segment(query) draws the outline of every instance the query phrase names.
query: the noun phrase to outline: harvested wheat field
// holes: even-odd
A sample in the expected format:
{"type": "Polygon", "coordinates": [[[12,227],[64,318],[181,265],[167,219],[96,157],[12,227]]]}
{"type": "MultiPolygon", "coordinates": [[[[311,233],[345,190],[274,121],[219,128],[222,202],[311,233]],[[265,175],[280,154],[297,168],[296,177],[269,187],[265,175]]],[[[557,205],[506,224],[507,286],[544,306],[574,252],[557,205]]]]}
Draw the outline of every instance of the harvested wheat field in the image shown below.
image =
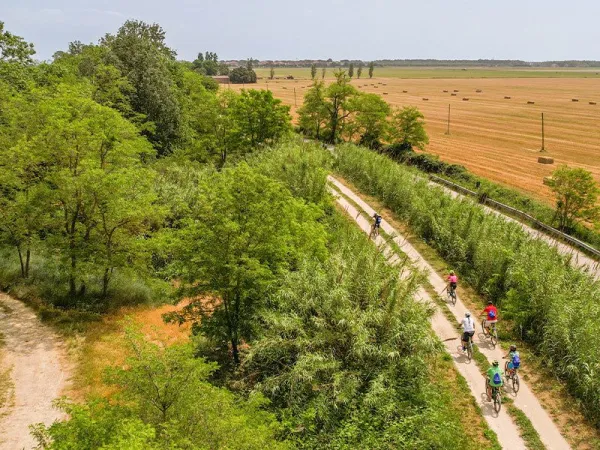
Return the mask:
{"type": "MultiPolygon", "coordinates": [[[[385,100],[393,106],[416,105],[425,115],[430,141],[427,151],[438,155],[446,161],[463,165],[476,174],[513,187],[542,199],[550,200],[550,192],[542,181],[560,164],[582,167],[592,172],[600,182],[600,108],[592,103],[600,100],[600,78],[512,78],[428,79],[374,78],[353,80],[352,84],[362,91],[381,94],[381,88],[385,86],[385,100]],[[541,112],[545,115],[546,153],[541,153],[541,112]],[[554,165],[537,163],[539,155],[554,158],[554,165]],[[447,127],[448,104],[451,108],[450,135],[445,134],[447,127]],[[457,97],[450,94],[455,91],[461,92],[457,97]]],[[[268,86],[275,96],[292,106],[292,114],[296,111],[294,93],[295,88],[297,107],[301,106],[304,94],[310,86],[310,79],[285,80],[261,80],[257,84],[261,88],[268,86]]]]}

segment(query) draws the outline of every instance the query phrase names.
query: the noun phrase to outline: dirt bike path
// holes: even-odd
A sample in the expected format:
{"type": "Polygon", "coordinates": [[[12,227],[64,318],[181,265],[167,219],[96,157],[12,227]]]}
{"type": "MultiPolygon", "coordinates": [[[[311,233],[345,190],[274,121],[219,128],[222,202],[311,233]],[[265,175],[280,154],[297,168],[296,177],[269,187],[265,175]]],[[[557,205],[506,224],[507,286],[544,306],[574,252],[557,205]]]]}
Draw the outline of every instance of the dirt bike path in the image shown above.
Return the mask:
{"type": "Polygon", "coordinates": [[[56,335],[47,327],[41,324],[35,313],[21,302],[0,292],[0,329],[5,339],[3,367],[11,367],[11,379],[14,387],[12,402],[0,412],[0,450],[33,449],[36,444],[29,432],[29,425],[42,422],[48,425],[62,417],[62,413],[52,407],[53,400],[59,397],[66,386],[70,374],[64,346],[56,335]]]}
{"type": "MultiPolygon", "coordinates": [[[[460,336],[457,326],[466,309],[459,298],[452,310],[456,318],[456,324],[450,323],[437,307],[432,320],[432,327],[445,346],[447,351],[453,358],[456,367],[466,380],[472,393],[482,410],[483,414],[491,429],[495,431],[502,446],[507,449],[526,448],[520,436],[518,429],[503,407],[497,418],[491,404],[485,400],[485,381],[479,369],[474,362],[469,364],[464,356],[457,351],[460,340],[445,340],[460,336]]],[[[526,414],[539,434],[542,441],[548,449],[569,449],[570,447],[550,417],[525,383],[521,380],[521,386],[517,397],[512,396],[516,406],[526,414]]],[[[395,235],[395,241],[416,267],[425,271],[431,284],[437,292],[441,292],[446,285],[445,281],[438,275],[424,259],[396,230],[383,220],[381,226],[386,233],[395,235]]],[[[474,337],[474,342],[490,362],[494,359],[502,360],[503,352],[500,348],[493,349],[480,331],[474,337]]],[[[330,176],[329,180],[341,192],[353,201],[370,216],[374,215],[374,210],[352,191],[330,176]]],[[[352,204],[342,197],[338,197],[338,201],[357,222],[363,231],[369,233],[371,225],[352,204]]],[[[421,288],[417,295],[424,301],[434,304],[429,294],[421,288]]],[[[379,237],[380,242],[384,243],[383,239],[379,237]]]]}

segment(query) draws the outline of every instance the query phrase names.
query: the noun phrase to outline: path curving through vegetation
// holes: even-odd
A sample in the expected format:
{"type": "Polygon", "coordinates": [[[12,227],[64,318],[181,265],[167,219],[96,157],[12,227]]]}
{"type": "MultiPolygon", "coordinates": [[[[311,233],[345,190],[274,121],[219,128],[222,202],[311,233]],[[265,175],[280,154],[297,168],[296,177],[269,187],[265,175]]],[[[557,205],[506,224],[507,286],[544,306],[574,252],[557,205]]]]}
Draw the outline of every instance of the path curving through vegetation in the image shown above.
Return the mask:
{"type": "MultiPolygon", "coordinates": [[[[436,312],[432,318],[432,327],[437,335],[443,342],[447,351],[453,358],[456,368],[467,381],[470,389],[491,429],[495,431],[503,448],[525,448],[525,444],[519,436],[518,428],[503,408],[497,417],[490,403],[484,400],[485,380],[475,364],[466,364],[466,358],[457,353],[457,339],[459,335],[456,325],[452,323],[436,307],[436,312]]],[[[542,441],[547,449],[558,450],[569,449],[570,447],[548,414],[543,408],[526,383],[522,382],[518,397],[514,398],[515,405],[523,411],[539,434],[542,441]]],[[[430,283],[437,292],[441,292],[445,286],[445,282],[413,247],[388,223],[383,219],[381,227],[388,234],[395,236],[394,240],[417,268],[425,272],[430,283]]],[[[375,211],[357,195],[334,178],[329,176],[329,180],[337,190],[357,204],[364,211],[371,217],[375,211]]],[[[489,361],[496,359],[501,360],[503,353],[500,348],[491,348],[488,342],[479,332],[474,335],[474,342],[489,361]]],[[[363,231],[370,232],[370,224],[348,200],[338,196],[337,201],[356,221],[363,231]]],[[[467,309],[459,299],[452,311],[458,323],[467,309]]],[[[430,295],[422,288],[418,294],[422,300],[434,304],[430,295]]],[[[381,243],[385,242],[379,237],[381,243]]]]}
{"type": "Polygon", "coordinates": [[[35,313],[21,302],[0,292],[0,328],[5,340],[3,368],[10,369],[13,393],[9,402],[0,413],[0,450],[30,449],[35,448],[36,443],[29,431],[29,425],[41,422],[48,425],[62,417],[62,413],[52,406],[52,402],[61,395],[67,384],[70,373],[64,346],[56,335],[47,327],[41,324],[35,313]]]}

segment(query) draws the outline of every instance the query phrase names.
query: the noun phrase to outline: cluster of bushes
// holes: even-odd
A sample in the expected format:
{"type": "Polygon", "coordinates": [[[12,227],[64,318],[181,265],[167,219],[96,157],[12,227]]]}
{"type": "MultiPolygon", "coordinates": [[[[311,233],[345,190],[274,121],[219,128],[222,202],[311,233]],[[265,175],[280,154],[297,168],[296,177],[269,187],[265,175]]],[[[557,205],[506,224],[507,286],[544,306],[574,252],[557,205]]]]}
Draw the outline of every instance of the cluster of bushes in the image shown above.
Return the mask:
{"type": "Polygon", "coordinates": [[[582,409],[591,419],[600,425],[600,381],[596,375],[600,364],[600,341],[594,337],[600,333],[600,285],[592,276],[572,267],[568,260],[544,242],[530,238],[519,226],[484,212],[481,207],[469,200],[455,200],[440,189],[433,188],[413,170],[398,164],[386,157],[351,145],[345,145],[338,148],[337,170],[367,193],[377,196],[391,209],[410,224],[411,228],[430,245],[479,292],[499,305],[503,318],[512,324],[514,333],[533,344],[559,378],[565,381],[572,393],[581,401],[582,409]]]}
{"type": "MultiPolygon", "coordinates": [[[[498,184],[472,174],[463,166],[442,161],[438,156],[426,153],[415,153],[410,146],[399,144],[393,144],[385,147],[381,151],[396,161],[415,167],[424,172],[440,176],[476,192],[484,193],[489,197],[520,210],[551,226],[557,227],[558,223],[556,211],[551,207],[534,200],[530,197],[515,190],[498,184]]],[[[600,247],[600,234],[592,229],[580,223],[574,223],[570,229],[566,231],[573,236],[594,246],[600,247]]]]}
{"type": "Polygon", "coordinates": [[[229,75],[230,82],[234,84],[243,84],[256,83],[257,79],[257,75],[253,69],[244,67],[239,67],[232,69],[229,75]]]}

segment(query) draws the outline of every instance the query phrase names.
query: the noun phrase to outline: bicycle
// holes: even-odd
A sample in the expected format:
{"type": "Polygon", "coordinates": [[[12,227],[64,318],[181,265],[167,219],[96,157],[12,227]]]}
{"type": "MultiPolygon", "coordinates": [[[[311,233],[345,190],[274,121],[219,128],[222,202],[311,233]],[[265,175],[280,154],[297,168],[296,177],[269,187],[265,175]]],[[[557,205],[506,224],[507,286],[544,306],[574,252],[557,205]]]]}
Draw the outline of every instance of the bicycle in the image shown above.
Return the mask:
{"type": "Polygon", "coordinates": [[[456,292],[455,288],[450,285],[447,289],[447,293],[448,301],[454,305],[456,304],[457,299],[456,292]]]}
{"type": "Polygon", "coordinates": [[[369,234],[369,239],[373,239],[379,236],[379,227],[374,224],[371,225],[371,230],[369,234]]]}
{"type": "Polygon", "coordinates": [[[513,391],[516,395],[517,394],[520,388],[520,382],[518,374],[518,368],[509,369],[509,361],[506,361],[505,366],[505,375],[507,379],[508,380],[512,381],[512,385],[513,391]]]}
{"type": "Polygon", "coordinates": [[[494,349],[498,342],[498,336],[495,322],[491,323],[489,329],[486,325],[487,320],[485,317],[482,321],[482,328],[484,336],[488,337],[489,335],[493,348],[494,346],[494,349]]]}
{"type": "Polygon", "coordinates": [[[472,360],[473,356],[473,343],[472,336],[469,335],[469,337],[466,348],[467,357],[469,362],[472,360]]]}
{"type": "Polygon", "coordinates": [[[494,405],[494,409],[496,413],[499,413],[501,409],[502,403],[500,388],[501,387],[492,386],[492,398],[494,405]]]}

